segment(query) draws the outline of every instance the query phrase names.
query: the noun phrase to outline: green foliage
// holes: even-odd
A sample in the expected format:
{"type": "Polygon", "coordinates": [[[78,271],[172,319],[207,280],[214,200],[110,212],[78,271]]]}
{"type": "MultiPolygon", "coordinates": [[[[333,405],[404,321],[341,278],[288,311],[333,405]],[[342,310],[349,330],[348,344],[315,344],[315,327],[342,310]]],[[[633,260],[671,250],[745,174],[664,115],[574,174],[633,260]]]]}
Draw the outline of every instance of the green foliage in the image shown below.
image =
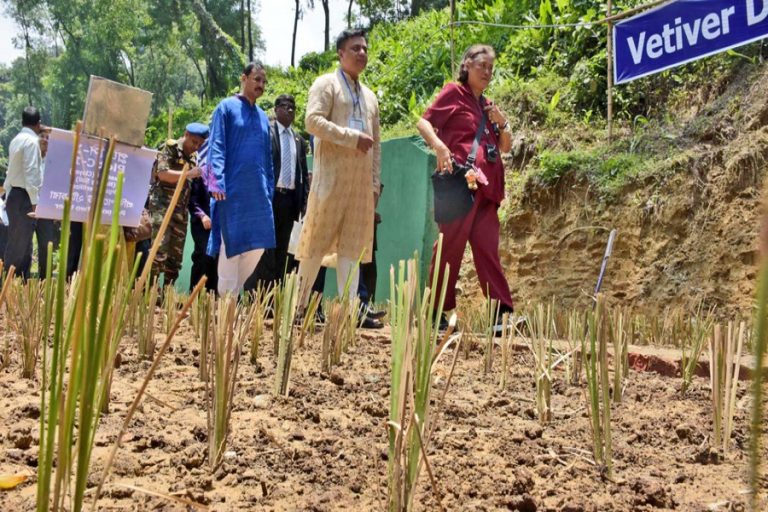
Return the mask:
{"type": "Polygon", "coordinates": [[[598,146],[590,149],[577,149],[566,151],[547,149],[542,150],[529,173],[528,179],[541,186],[549,186],[554,184],[560,179],[566,176],[574,176],[578,179],[586,179],[603,198],[608,199],[620,191],[623,186],[640,176],[648,169],[652,159],[651,155],[646,155],[627,153],[619,149],[610,149],[598,146]]]}
{"type": "Polygon", "coordinates": [[[445,27],[449,22],[448,11],[429,11],[422,15],[407,21],[395,24],[385,23],[376,26],[369,35],[369,64],[364,77],[365,82],[379,96],[382,125],[393,125],[405,119],[411,118],[412,108],[421,115],[431,99],[450,76],[450,55],[449,34],[445,27]]]}
{"type": "Polygon", "coordinates": [[[310,52],[304,55],[300,60],[299,65],[299,69],[312,73],[319,74],[324,71],[331,68],[335,65],[337,59],[336,50],[330,50],[325,52],[310,52]]]}

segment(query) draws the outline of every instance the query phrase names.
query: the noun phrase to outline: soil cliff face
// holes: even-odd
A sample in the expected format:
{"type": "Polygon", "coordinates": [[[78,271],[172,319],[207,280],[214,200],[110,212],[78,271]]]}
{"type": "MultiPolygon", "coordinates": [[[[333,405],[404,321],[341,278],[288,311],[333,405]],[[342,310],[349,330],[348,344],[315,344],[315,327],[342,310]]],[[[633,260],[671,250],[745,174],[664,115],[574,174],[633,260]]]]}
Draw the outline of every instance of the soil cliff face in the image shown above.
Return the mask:
{"type": "MultiPolygon", "coordinates": [[[[768,158],[768,77],[765,65],[757,69],[734,78],[714,100],[703,104],[686,121],[675,144],[674,157],[649,176],[628,185],[610,201],[601,200],[586,182],[567,176],[551,187],[528,187],[509,209],[511,213],[502,228],[501,259],[518,303],[555,299],[567,305],[587,304],[595,286],[610,229],[619,230],[602,289],[614,302],[644,309],[661,310],[668,306],[717,305],[721,315],[750,314],[757,277],[758,244],[763,200],[763,184],[768,158]]],[[[462,284],[468,295],[478,293],[472,265],[464,265],[462,284]]]]}

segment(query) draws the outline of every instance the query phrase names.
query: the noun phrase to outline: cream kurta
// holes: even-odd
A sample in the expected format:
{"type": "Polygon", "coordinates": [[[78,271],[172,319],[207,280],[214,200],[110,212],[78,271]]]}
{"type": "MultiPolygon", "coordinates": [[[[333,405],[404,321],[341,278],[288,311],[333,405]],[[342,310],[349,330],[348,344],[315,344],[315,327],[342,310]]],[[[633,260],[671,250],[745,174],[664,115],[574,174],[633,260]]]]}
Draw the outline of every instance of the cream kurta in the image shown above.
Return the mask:
{"type": "MultiPolygon", "coordinates": [[[[304,224],[296,257],[300,260],[321,257],[335,253],[339,256],[357,260],[364,251],[362,262],[371,262],[374,224],[374,193],[380,190],[380,155],[379,110],[377,98],[367,87],[360,85],[361,106],[365,132],[375,140],[373,146],[365,155],[356,148],[360,131],[349,127],[349,121],[353,113],[353,98],[339,70],[317,78],[310,89],[305,122],[306,130],[315,137],[312,181],[304,224]]],[[[355,91],[355,82],[346,74],[347,83],[355,91]]]]}

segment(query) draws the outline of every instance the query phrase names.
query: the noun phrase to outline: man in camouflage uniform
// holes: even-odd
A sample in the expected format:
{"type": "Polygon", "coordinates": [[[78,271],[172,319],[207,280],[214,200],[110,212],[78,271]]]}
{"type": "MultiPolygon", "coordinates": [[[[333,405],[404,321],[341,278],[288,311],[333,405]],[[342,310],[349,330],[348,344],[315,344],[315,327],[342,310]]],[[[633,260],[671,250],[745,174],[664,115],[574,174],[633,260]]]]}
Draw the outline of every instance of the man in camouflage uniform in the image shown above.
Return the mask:
{"type": "MultiPolygon", "coordinates": [[[[208,127],[200,123],[187,124],[184,136],[177,140],[170,139],[159,148],[159,153],[152,170],[152,185],[150,193],[149,208],[152,220],[153,237],[157,235],[174,193],[178,181],[185,166],[189,167],[187,178],[192,179],[200,176],[200,170],[197,166],[196,153],[208,135],[208,127]]],[[[182,191],[164,235],[152,267],[152,275],[156,276],[163,272],[165,276],[164,281],[166,285],[174,282],[178,277],[182,264],[188,217],[188,204],[190,192],[189,180],[183,186],[182,191]]]]}

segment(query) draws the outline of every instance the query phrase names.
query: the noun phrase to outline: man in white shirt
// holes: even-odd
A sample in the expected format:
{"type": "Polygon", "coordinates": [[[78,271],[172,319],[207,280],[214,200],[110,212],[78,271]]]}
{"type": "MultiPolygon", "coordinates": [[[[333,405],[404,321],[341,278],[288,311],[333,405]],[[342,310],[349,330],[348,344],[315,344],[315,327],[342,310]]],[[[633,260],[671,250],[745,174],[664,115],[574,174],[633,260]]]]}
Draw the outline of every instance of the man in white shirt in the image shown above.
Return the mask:
{"type": "Polygon", "coordinates": [[[38,201],[38,194],[42,179],[42,158],[38,136],[42,129],[40,113],[36,107],[28,106],[22,112],[22,130],[10,143],[7,175],[3,187],[6,191],[6,209],[9,221],[8,232],[8,240],[3,259],[6,269],[12,265],[16,267],[16,275],[28,279],[31,265],[32,247],[32,237],[35,230],[35,218],[29,214],[34,212],[38,201]]]}

